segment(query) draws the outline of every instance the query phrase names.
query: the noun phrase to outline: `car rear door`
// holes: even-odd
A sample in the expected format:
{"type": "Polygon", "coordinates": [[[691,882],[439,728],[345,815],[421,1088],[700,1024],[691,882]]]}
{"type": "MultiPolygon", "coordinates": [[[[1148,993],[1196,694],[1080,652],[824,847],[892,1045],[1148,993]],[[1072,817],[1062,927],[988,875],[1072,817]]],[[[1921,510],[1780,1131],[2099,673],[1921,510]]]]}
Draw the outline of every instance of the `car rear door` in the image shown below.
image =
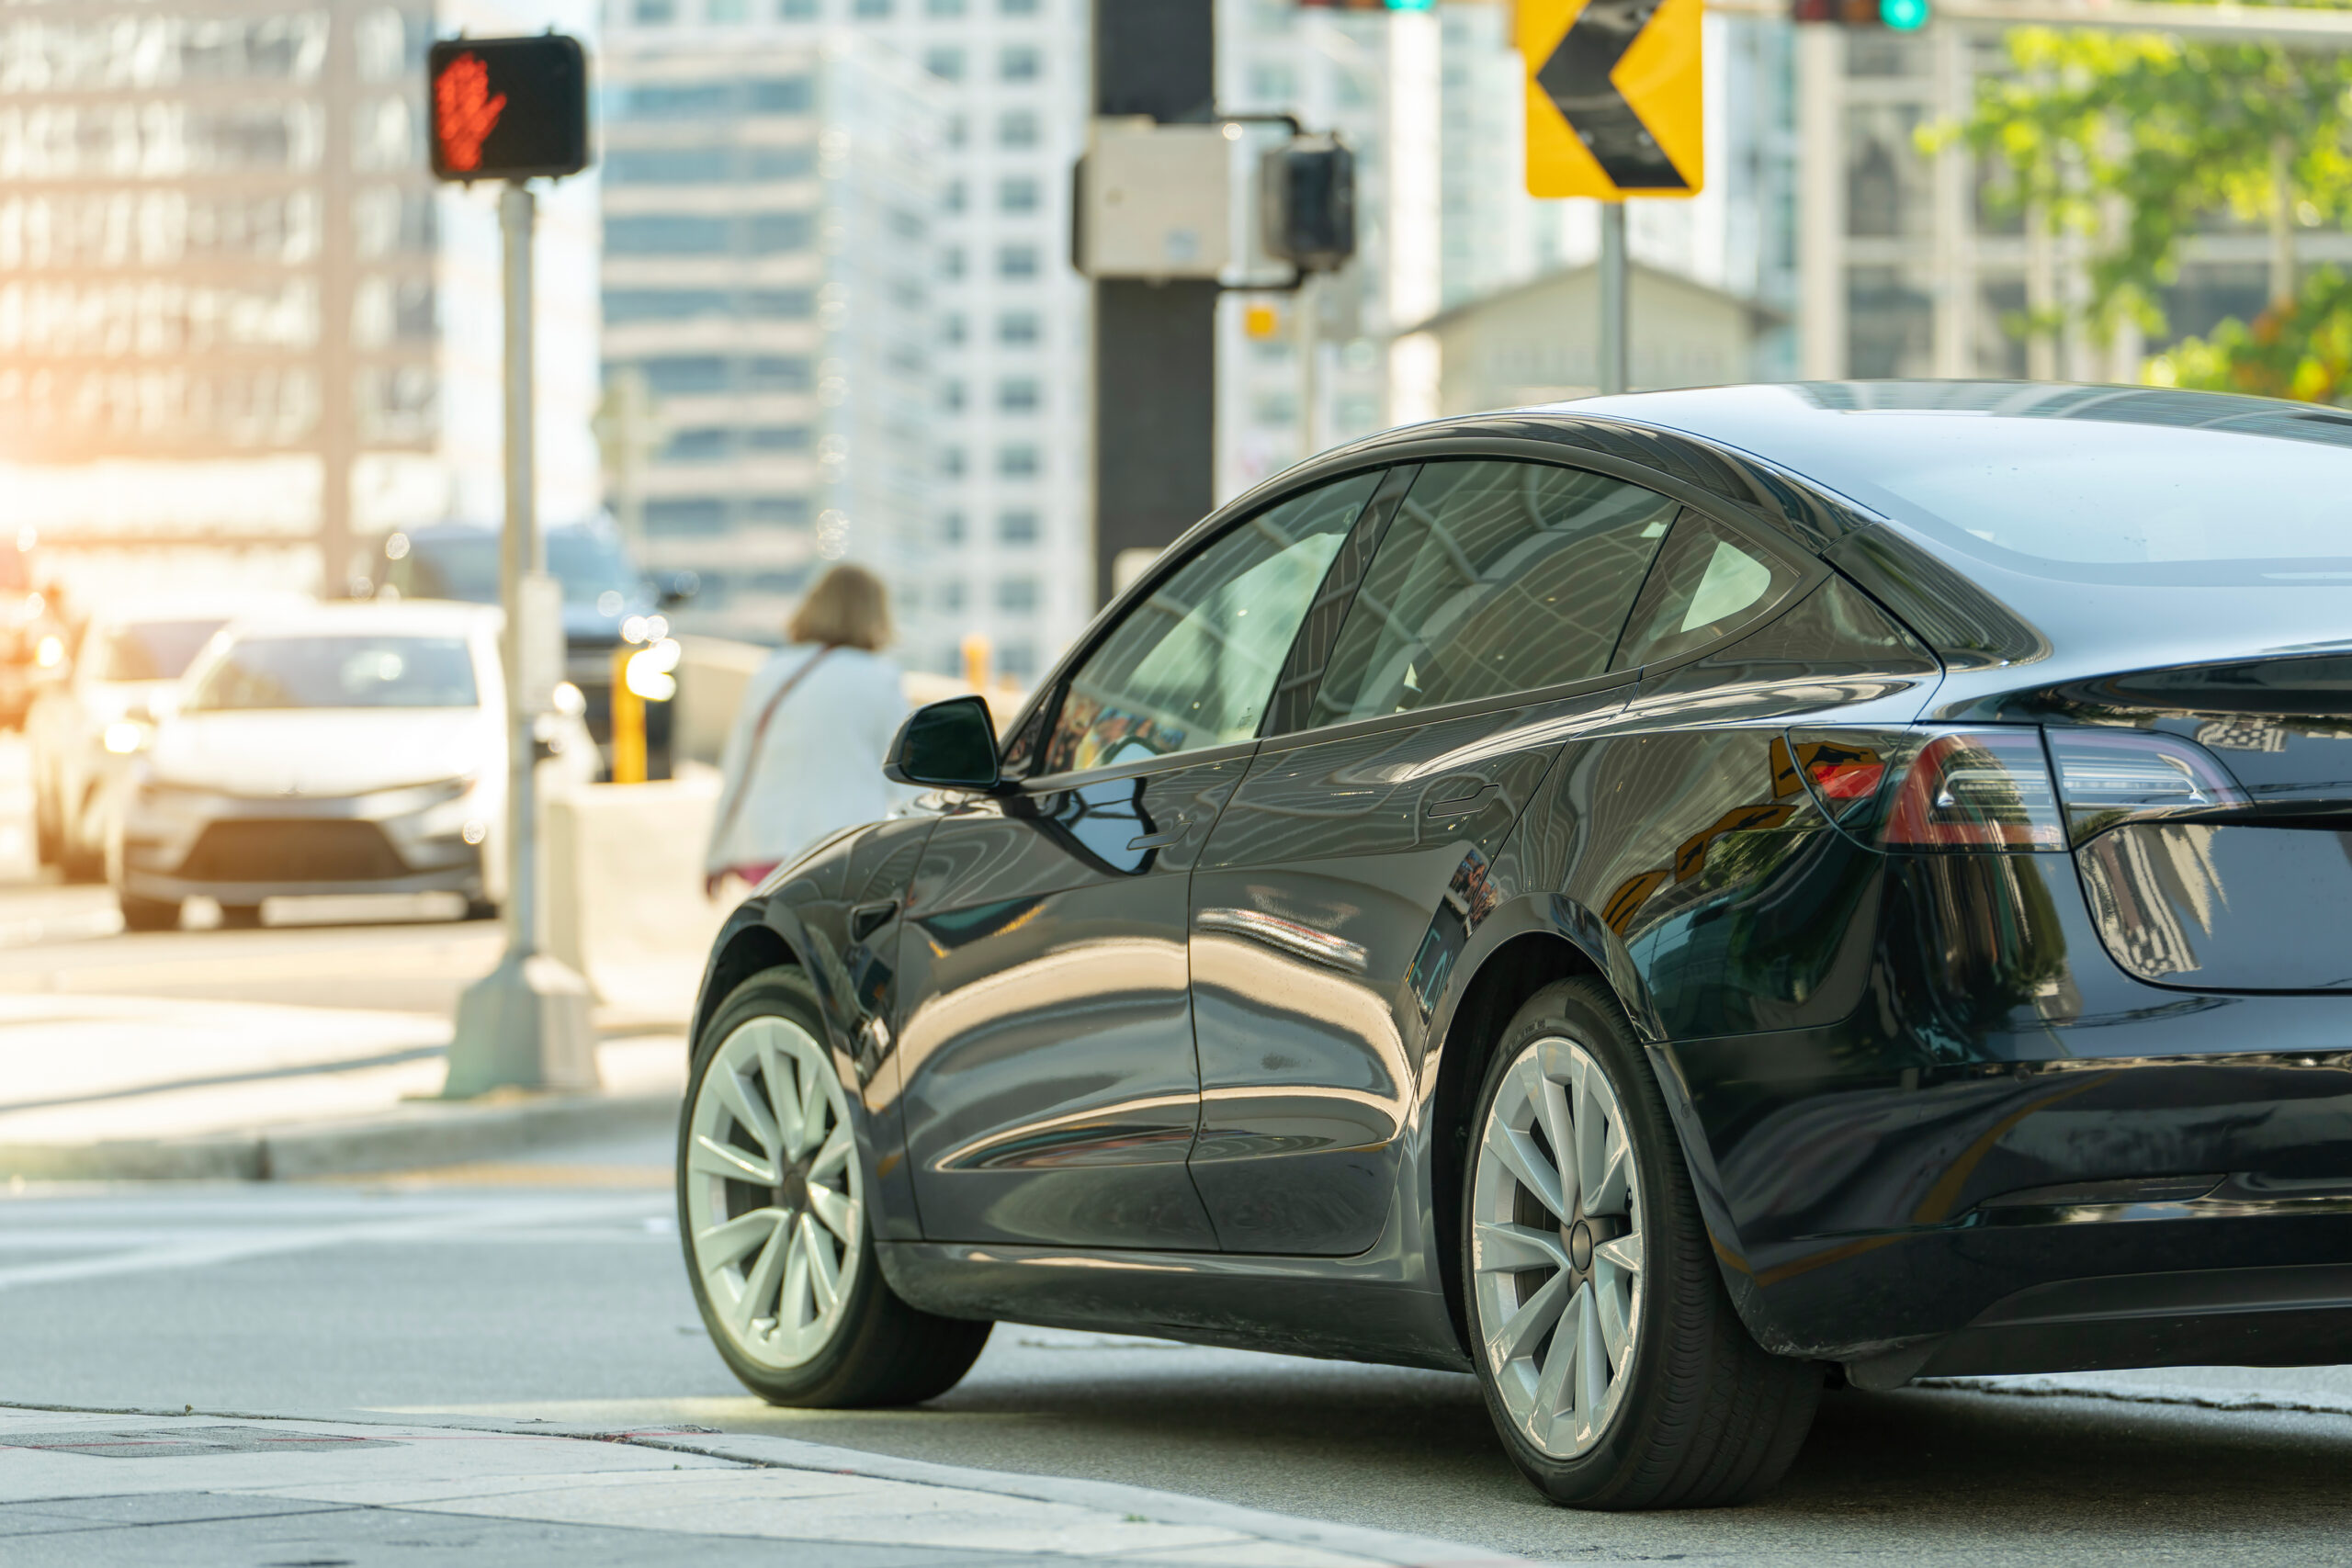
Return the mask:
{"type": "Polygon", "coordinates": [[[1470,931],[1491,901],[1493,861],[1563,745],[1623,708],[1634,677],[1609,673],[1618,633],[1677,508],[1658,494],[1613,478],[1544,463],[1431,461],[1414,477],[1354,595],[1312,699],[1276,726],[1221,815],[1193,879],[1191,946],[1204,1117],[1191,1168],[1225,1249],[1347,1256],[1374,1247],[1394,1205],[1430,1009],[1470,931]]]}
{"type": "Polygon", "coordinates": [[[1369,473],[1307,492],[1239,523],[1170,571],[1101,637],[1057,693],[1034,771],[1005,794],[968,799],[948,812],[932,835],[908,894],[899,1039],[909,1157],[923,1233],[933,1240],[1213,1250],[1216,1237],[1185,1169],[1199,1111],[1185,936],[1189,874],[1222,805],[1244,774],[1278,676],[1321,581],[1378,480],[1369,473]]]}

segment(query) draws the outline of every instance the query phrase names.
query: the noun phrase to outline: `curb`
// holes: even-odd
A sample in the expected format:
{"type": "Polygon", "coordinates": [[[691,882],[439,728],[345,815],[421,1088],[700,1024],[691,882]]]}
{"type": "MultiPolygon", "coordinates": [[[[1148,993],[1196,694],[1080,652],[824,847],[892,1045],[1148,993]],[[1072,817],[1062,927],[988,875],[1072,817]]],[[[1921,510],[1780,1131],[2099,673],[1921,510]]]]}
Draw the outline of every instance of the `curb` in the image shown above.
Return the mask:
{"type": "Polygon", "coordinates": [[[1172,1524],[1220,1529],[1277,1543],[1322,1551],[1407,1568],[1524,1568],[1535,1560],[1451,1541],[1258,1509],[1137,1485],[939,1464],[770,1436],[711,1433],[686,1427],[628,1430],[569,1423],[392,1415],[378,1411],[266,1414],[213,1409],[153,1409],[0,1402],[0,1411],[300,1422],[316,1425],[482,1431],[519,1437],[614,1443],[689,1453],[757,1467],[847,1475],[1068,1506],[1172,1524]]]}
{"type": "Polygon", "coordinates": [[[409,1168],[466,1162],[572,1139],[661,1130],[675,1124],[678,1097],[665,1094],[625,1096],[560,1095],[498,1096],[472,1101],[416,1101],[390,1114],[360,1120],[300,1124],[186,1138],[130,1139],[85,1145],[0,1144],[0,1180],[265,1180],[409,1168]]]}
{"type": "Polygon", "coordinates": [[[2352,1398],[2334,1399],[2253,1390],[2208,1389],[2187,1383],[2093,1383],[2066,1382],[2065,1378],[2083,1374],[2046,1374],[2006,1377],[1954,1376],[1915,1380],[1914,1387],[1959,1391],[1999,1397],[2036,1399],[2070,1398],[2117,1403],[2197,1408],[2215,1411],[2352,1416],[2352,1398]]]}
{"type": "Polygon", "coordinates": [[[1228,1529],[1274,1541],[1382,1562],[1402,1568],[1501,1568],[1532,1560],[1459,1543],[1268,1511],[1139,1485],[947,1465],[764,1435],[707,1434],[672,1429],[630,1432],[560,1427],[561,1433],[728,1460],[766,1468],[842,1473],[1140,1516],[1163,1522],[1228,1529]]]}

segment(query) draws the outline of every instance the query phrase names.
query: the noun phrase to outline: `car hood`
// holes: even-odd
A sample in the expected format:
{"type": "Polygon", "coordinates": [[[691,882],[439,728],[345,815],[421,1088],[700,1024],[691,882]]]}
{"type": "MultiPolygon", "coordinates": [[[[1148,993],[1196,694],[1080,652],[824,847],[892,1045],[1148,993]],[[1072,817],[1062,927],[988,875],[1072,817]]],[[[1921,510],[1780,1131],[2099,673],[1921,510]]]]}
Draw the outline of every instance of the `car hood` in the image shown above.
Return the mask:
{"type": "Polygon", "coordinates": [[[246,795],[343,795],[476,773],[496,777],[503,750],[495,718],[481,709],[379,709],[356,710],[268,710],[182,714],[164,723],[155,736],[150,758],[156,777],[165,782],[246,795]]]}

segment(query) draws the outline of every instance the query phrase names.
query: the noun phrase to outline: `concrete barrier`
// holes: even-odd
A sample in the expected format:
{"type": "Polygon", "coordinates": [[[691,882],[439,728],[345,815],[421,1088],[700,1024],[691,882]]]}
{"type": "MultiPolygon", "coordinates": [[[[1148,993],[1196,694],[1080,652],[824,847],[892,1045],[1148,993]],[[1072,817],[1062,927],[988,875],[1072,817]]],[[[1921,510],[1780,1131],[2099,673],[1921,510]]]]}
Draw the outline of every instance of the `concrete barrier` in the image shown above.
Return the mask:
{"type": "Polygon", "coordinates": [[[633,1022],[675,1024],[688,1021],[706,954],[726,911],[704,896],[702,862],[719,790],[716,771],[696,765],[673,780],[625,785],[594,784],[548,799],[545,827],[548,950],[584,976],[605,1011],[633,1022]]]}

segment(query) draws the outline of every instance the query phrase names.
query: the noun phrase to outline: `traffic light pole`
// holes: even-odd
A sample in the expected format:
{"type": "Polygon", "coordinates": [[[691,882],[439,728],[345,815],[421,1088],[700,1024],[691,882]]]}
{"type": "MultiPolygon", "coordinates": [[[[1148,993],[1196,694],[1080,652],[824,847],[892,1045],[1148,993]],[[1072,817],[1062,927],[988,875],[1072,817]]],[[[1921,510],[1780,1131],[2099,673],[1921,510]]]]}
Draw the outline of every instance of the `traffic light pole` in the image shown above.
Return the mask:
{"type": "MultiPolygon", "coordinates": [[[[1213,508],[1215,497],[1215,347],[1218,285],[1214,279],[1093,279],[1094,521],[1098,604],[1109,602],[1118,558],[1129,551],[1157,552],[1213,508]]],[[[1147,116],[1159,122],[1207,122],[1215,114],[1213,0],[1093,0],[1093,111],[1099,116],[1147,116]]]]}
{"type": "Polygon", "coordinates": [[[460,995],[443,1097],[469,1098],[500,1088],[590,1092],[599,1085],[587,989],[582,976],[539,949],[540,925],[535,719],[542,696],[531,690],[540,660],[533,639],[560,631],[541,625],[545,596],[533,591],[545,568],[536,513],[533,298],[535,198],[522,180],[510,180],[501,189],[499,209],[503,249],[505,479],[506,517],[502,544],[503,653],[508,775],[504,919],[507,946],[496,968],[460,995]]]}
{"type": "Polygon", "coordinates": [[[1600,208],[1600,239],[1599,267],[1600,311],[1598,390],[1605,396],[1629,390],[1629,302],[1625,205],[1623,199],[1602,201],[1600,208]]]}

